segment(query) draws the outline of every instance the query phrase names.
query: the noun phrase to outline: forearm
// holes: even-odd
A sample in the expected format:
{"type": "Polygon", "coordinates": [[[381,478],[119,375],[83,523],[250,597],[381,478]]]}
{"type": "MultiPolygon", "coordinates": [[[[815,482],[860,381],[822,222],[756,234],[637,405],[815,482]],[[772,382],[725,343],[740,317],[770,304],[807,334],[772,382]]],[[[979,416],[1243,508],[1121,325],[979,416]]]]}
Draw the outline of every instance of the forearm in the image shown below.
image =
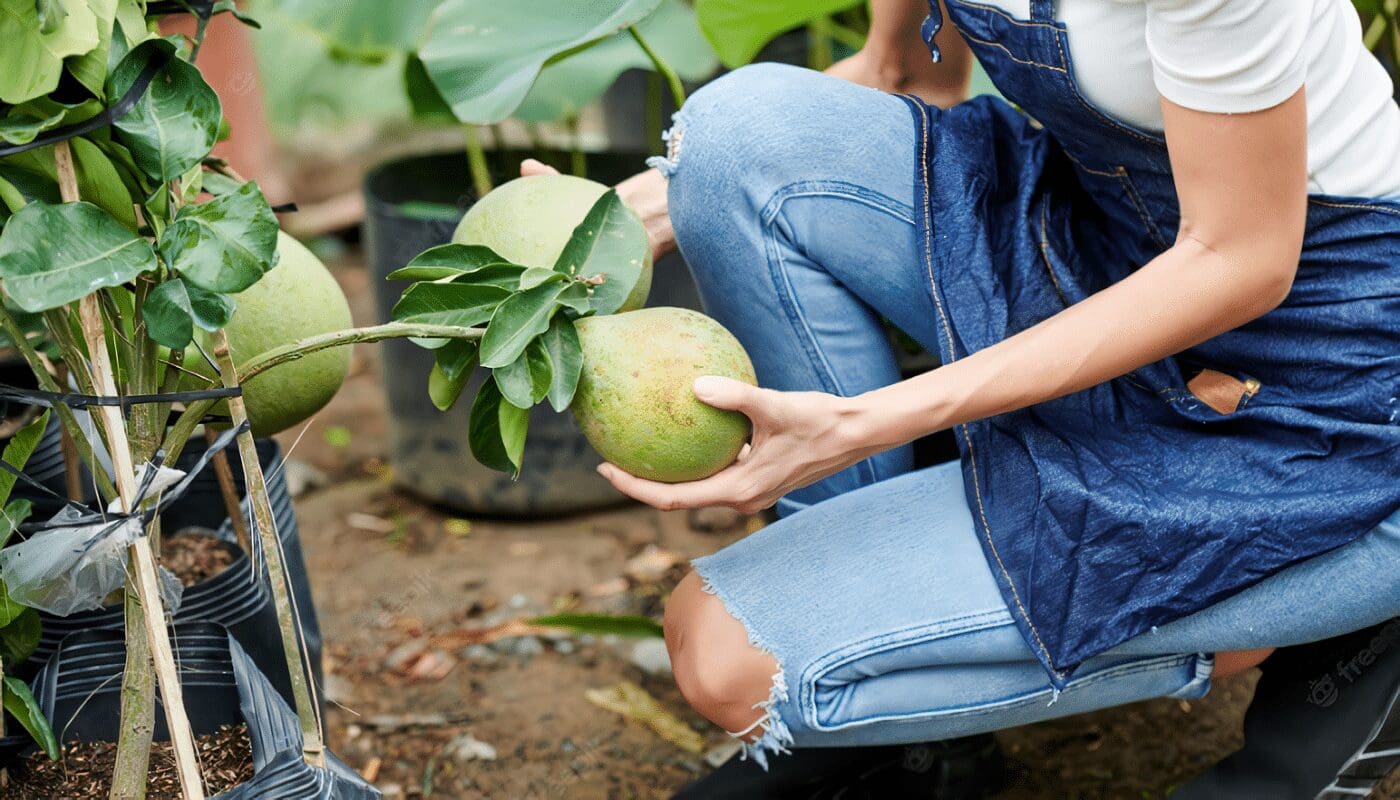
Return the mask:
{"type": "Polygon", "coordinates": [[[1213,250],[1187,237],[1130,277],[1012,337],[918,377],[854,398],[862,437],[885,449],[951,426],[1012,411],[1089,388],[1186,349],[1258,317],[1281,301],[1287,290],[1286,270],[1260,267],[1259,261],[1213,250]]]}

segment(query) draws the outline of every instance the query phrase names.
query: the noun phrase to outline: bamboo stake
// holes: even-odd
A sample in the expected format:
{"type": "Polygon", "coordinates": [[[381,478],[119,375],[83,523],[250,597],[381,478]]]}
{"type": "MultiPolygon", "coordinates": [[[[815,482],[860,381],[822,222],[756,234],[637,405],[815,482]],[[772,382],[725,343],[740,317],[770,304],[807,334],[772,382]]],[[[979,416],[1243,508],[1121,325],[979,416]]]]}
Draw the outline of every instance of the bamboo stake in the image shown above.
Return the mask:
{"type": "MultiPolygon", "coordinates": [[[[303,737],[303,759],[312,766],[325,768],[324,746],[318,711],[312,699],[307,674],[303,667],[305,657],[289,589],[279,536],[253,434],[249,429],[237,436],[247,490],[252,506],[256,528],[261,540],[283,643],[283,647],[295,705],[303,737]]],[[[225,388],[239,387],[238,374],[230,352],[226,333],[221,329],[214,334],[214,353],[225,388]]],[[[227,399],[234,426],[242,426],[247,420],[246,404],[240,395],[227,399]]]]}
{"type": "MultiPolygon", "coordinates": [[[[213,465],[226,509],[239,546],[250,558],[254,557],[250,534],[242,512],[235,481],[226,450],[221,450],[213,456],[213,465]]],[[[218,433],[213,429],[206,426],[206,439],[211,445],[218,437],[218,433]]]]}
{"type": "MultiPolygon", "coordinates": [[[[154,555],[147,541],[141,540],[131,544],[129,552],[134,570],[131,579],[135,585],[170,734],[177,772],[186,800],[205,800],[193,733],[186,713],[182,690],[167,630],[154,555]]],[[[122,510],[133,512],[137,493],[134,468],[123,416],[118,406],[99,406],[96,411],[105,418],[109,449],[122,510]]],[[[100,393],[116,397],[117,391],[106,345],[102,315],[97,296],[90,294],[80,300],[79,310],[82,332],[88,347],[93,380],[100,393]]],[[[55,144],[55,158],[62,198],[66,202],[78,201],[79,195],[71,151],[67,142],[55,144]]]]}
{"type": "MultiPolygon", "coordinates": [[[[65,485],[67,497],[74,501],[82,501],[82,486],[79,465],[79,458],[76,443],[66,426],[61,426],[60,437],[60,447],[65,473],[65,485]]],[[[60,363],[54,366],[56,374],[55,379],[58,384],[67,388],[67,368],[60,363]]]]}

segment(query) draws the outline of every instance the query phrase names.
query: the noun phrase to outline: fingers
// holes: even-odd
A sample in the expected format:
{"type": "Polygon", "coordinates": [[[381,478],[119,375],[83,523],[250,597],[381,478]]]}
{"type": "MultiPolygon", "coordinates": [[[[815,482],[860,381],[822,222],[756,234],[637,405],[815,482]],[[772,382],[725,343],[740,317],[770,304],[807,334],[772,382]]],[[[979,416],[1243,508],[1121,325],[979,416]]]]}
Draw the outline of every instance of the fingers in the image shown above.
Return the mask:
{"type": "Polygon", "coordinates": [[[693,390],[697,398],[707,404],[720,409],[738,411],[752,417],[754,413],[760,410],[765,396],[762,389],[734,379],[718,376],[703,376],[696,379],[693,384],[693,390]]]}
{"type": "Polygon", "coordinates": [[[663,511],[711,506],[727,506],[749,513],[760,508],[749,508],[753,502],[742,496],[738,489],[734,466],[706,479],[685,483],[671,484],[648,480],[630,474],[614,465],[605,463],[599,466],[598,472],[619,491],[631,498],[663,511]]]}
{"type": "Polygon", "coordinates": [[[521,175],[525,177],[544,175],[556,175],[560,174],[558,170],[539,161],[533,158],[522,161],[520,169],[521,175]]]}

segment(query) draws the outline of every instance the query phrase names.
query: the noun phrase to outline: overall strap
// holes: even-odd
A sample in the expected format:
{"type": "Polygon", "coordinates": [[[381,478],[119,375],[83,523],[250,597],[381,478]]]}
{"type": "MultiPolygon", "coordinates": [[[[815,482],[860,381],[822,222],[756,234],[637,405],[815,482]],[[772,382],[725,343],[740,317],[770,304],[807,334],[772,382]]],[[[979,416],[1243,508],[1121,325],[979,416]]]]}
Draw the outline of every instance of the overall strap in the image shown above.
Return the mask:
{"type": "Polygon", "coordinates": [[[936,63],[941,62],[942,58],[941,51],[934,41],[935,36],[941,29],[944,23],[943,13],[938,0],[929,0],[930,14],[923,21],[920,29],[921,37],[930,51],[932,61],[936,63]]]}
{"type": "Polygon", "coordinates": [[[1031,19],[1035,21],[1046,22],[1055,22],[1055,5],[1054,0],[1031,0],[1030,5],[1031,15],[1031,19]]]}

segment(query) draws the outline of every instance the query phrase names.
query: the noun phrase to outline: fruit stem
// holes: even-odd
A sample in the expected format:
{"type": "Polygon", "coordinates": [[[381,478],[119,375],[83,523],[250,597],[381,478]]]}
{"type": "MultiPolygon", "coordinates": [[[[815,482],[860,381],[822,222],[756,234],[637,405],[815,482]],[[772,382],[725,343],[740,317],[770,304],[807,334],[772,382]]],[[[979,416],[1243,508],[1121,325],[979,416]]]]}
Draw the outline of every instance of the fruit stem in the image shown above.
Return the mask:
{"type": "Polygon", "coordinates": [[[686,94],[679,76],[669,64],[654,50],[642,35],[636,26],[628,26],[628,31],[654,65],[656,69],[666,80],[668,84],[677,109],[682,107],[686,98],[686,94]]]}
{"type": "Polygon", "coordinates": [[[483,197],[492,190],[493,186],[484,150],[481,143],[478,128],[472,124],[464,127],[464,134],[467,158],[473,186],[478,198],[483,197]]]}
{"type": "Polygon", "coordinates": [[[480,339],[485,329],[470,327],[392,322],[380,325],[348,329],[310,337],[297,342],[270,350],[242,365],[238,374],[238,383],[246,383],[254,377],[276,366],[300,359],[315,352],[336,347],[399,338],[480,339]]]}

